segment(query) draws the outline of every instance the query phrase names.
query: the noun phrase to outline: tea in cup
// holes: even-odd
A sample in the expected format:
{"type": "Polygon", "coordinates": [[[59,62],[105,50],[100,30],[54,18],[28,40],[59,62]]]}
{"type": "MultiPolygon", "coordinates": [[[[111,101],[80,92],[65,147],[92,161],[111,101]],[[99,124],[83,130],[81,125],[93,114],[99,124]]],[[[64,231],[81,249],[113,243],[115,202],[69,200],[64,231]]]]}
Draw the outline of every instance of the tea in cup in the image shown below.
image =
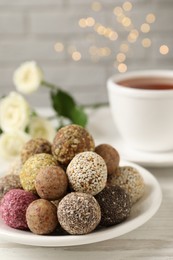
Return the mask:
{"type": "Polygon", "coordinates": [[[173,149],[173,71],[165,70],[150,70],[148,71],[134,71],[119,75],[115,75],[108,79],[107,84],[108,96],[112,117],[117,129],[124,140],[130,147],[139,150],[153,152],[163,152],[173,149]]]}

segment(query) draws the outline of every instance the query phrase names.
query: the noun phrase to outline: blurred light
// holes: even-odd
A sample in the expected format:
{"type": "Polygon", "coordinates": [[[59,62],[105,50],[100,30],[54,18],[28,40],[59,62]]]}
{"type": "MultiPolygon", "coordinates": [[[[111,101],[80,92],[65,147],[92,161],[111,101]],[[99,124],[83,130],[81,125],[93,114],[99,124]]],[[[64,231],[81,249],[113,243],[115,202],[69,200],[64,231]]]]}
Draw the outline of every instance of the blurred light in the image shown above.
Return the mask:
{"type": "Polygon", "coordinates": [[[129,51],[129,47],[128,44],[124,43],[123,42],[120,46],[120,51],[125,52],[123,53],[127,53],[129,51]]]}
{"type": "Polygon", "coordinates": [[[107,47],[103,47],[105,48],[99,48],[98,51],[98,55],[101,56],[109,56],[111,53],[110,49],[107,47]]]}
{"type": "Polygon", "coordinates": [[[81,53],[77,51],[74,51],[72,54],[72,59],[75,61],[79,61],[81,58],[81,53]]]}
{"type": "Polygon", "coordinates": [[[85,28],[87,26],[86,19],[82,18],[81,18],[78,23],[80,27],[85,28]]]}
{"type": "Polygon", "coordinates": [[[150,30],[150,25],[146,23],[144,23],[140,26],[142,27],[140,28],[143,33],[148,33],[150,30]]]}
{"type": "Polygon", "coordinates": [[[130,18],[125,16],[122,20],[122,25],[125,27],[129,27],[132,23],[130,18]]]}
{"type": "Polygon", "coordinates": [[[150,47],[151,45],[151,40],[148,38],[144,38],[144,40],[143,38],[141,42],[143,47],[146,48],[150,47]]]}
{"type": "Polygon", "coordinates": [[[146,21],[149,23],[154,23],[156,19],[155,15],[153,13],[149,13],[146,17],[146,21]]]}
{"type": "Polygon", "coordinates": [[[127,65],[123,63],[120,63],[117,68],[120,73],[123,73],[127,71],[127,65]]]}
{"type": "Polygon", "coordinates": [[[91,8],[92,10],[97,12],[101,10],[102,6],[100,2],[99,2],[96,1],[92,3],[91,8]]]}
{"type": "Polygon", "coordinates": [[[120,16],[123,12],[123,9],[120,7],[118,6],[114,8],[113,12],[116,16],[120,16]]]}
{"type": "Polygon", "coordinates": [[[54,48],[56,52],[62,52],[64,50],[64,46],[63,43],[59,42],[57,42],[56,44],[55,42],[54,48]]]}
{"type": "Polygon", "coordinates": [[[113,31],[111,32],[110,32],[109,36],[108,36],[111,41],[114,41],[118,39],[118,36],[117,32],[113,31]]]}
{"type": "Polygon", "coordinates": [[[97,54],[97,47],[96,46],[91,46],[89,49],[90,56],[91,54],[92,56],[97,54]]]}
{"type": "Polygon", "coordinates": [[[94,26],[95,22],[94,18],[92,17],[88,17],[86,20],[86,25],[90,27],[94,26]]]}
{"type": "Polygon", "coordinates": [[[132,7],[132,3],[128,1],[127,1],[123,3],[123,7],[124,11],[131,11],[132,7]]]}
{"type": "Polygon", "coordinates": [[[120,62],[124,62],[126,59],[126,55],[123,53],[118,53],[116,57],[117,61],[120,62]]]}
{"type": "Polygon", "coordinates": [[[128,41],[132,43],[136,41],[139,35],[139,32],[135,29],[131,30],[131,31],[128,36],[128,41]]]}
{"type": "Polygon", "coordinates": [[[160,53],[163,55],[164,55],[168,54],[169,50],[169,47],[166,45],[161,45],[159,49],[160,53]]]}

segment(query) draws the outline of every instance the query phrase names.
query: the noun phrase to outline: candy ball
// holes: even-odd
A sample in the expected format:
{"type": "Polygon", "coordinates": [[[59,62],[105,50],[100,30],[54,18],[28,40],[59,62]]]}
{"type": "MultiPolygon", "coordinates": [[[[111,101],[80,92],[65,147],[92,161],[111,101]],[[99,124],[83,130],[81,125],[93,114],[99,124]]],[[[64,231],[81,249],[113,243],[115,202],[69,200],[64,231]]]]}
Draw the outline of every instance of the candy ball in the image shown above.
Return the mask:
{"type": "Polygon", "coordinates": [[[105,226],[111,226],[119,223],[123,221],[130,215],[131,207],[130,197],[129,196],[121,187],[117,186],[106,186],[100,193],[95,196],[95,197],[99,204],[101,209],[101,220],[100,225],[105,226]]]}
{"type": "Polygon", "coordinates": [[[129,166],[122,166],[124,167],[119,167],[114,175],[109,176],[108,181],[108,185],[118,185],[124,189],[130,196],[131,202],[133,204],[137,201],[143,196],[145,188],[145,184],[143,178],[140,174],[138,170],[136,168],[129,166]]]}
{"type": "Polygon", "coordinates": [[[104,159],[107,166],[108,174],[109,175],[114,173],[119,165],[120,157],[118,152],[115,148],[110,145],[106,144],[101,144],[97,146],[96,145],[95,152],[98,154],[104,159]]]}
{"type": "Polygon", "coordinates": [[[53,232],[56,228],[58,224],[57,213],[57,209],[55,205],[48,201],[43,199],[38,199],[31,203],[27,209],[26,214],[26,218],[29,229],[35,234],[43,235],[44,234],[49,234],[53,232]]]}
{"type": "Polygon", "coordinates": [[[41,169],[38,173],[35,180],[35,187],[38,194],[41,198],[49,200],[56,200],[62,197],[66,194],[68,185],[68,179],[66,174],[62,168],[58,166],[48,166],[46,167],[41,169]]]}
{"type": "Polygon", "coordinates": [[[101,156],[94,152],[88,152],[90,151],[86,152],[83,152],[76,155],[69,164],[67,168],[67,174],[71,188],[75,191],[88,193],[94,195],[95,195],[101,191],[105,186],[107,181],[107,168],[105,162],[101,156]]]}
{"type": "Polygon", "coordinates": [[[21,157],[22,163],[25,163],[28,158],[36,154],[45,153],[51,154],[51,143],[45,139],[43,138],[36,138],[28,141],[24,146],[21,153],[21,157]]]}
{"type": "Polygon", "coordinates": [[[19,176],[17,175],[9,174],[11,175],[7,175],[0,178],[0,201],[2,198],[9,190],[14,189],[22,189],[22,185],[21,185],[19,176]]]}
{"type": "Polygon", "coordinates": [[[21,170],[20,175],[20,179],[23,189],[36,193],[35,184],[35,179],[40,169],[45,167],[48,166],[57,166],[57,162],[53,156],[49,154],[41,153],[42,154],[37,154],[32,156],[26,161],[21,170]]]}
{"type": "Polygon", "coordinates": [[[93,196],[89,194],[76,192],[72,192],[65,196],[60,202],[58,206],[58,219],[60,224],[64,230],[71,234],[86,234],[91,232],[96,228],[99,223],[101,218],[101,214],[100,207],[98,203],[93,196]]]}
{"type": "Polygon", "coordinates": [[[1,201],[0,208],[0,210],[1,216],[4,222],[9,226],[13,228],[24,230],[28,230],[28,226],[26,220],[26,212],[27,208],[30,204],[32,202],[37,199],[37,196],[29,192],[19,189],[12,189],[5,194],[1,201]]]}
{"type": "Polygon", "coordinates": [[[68,125],[66,126],[61,128],[57,133],[53,141],[52,150],[52,152],[54,156],[57,160],[59,162],[66,165],[70,162],[75,155],[81,152],[86,151],[94,151],[95,146],[94,141],[92,137],[85,128],[82,127],[77,125],[68,125]]]}

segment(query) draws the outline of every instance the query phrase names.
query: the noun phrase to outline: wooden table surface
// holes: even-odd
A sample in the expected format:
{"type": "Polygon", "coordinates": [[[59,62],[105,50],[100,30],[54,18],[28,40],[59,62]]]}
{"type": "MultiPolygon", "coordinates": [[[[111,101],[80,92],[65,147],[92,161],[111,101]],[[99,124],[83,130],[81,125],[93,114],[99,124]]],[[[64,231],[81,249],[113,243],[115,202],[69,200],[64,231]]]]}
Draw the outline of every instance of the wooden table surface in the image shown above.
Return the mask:
{"type": "Polygon", "coordinates": [[[147,169],[156,177],[160,184],[163,194],[162,204],[156,214],[147,222],[142,226],[133,231],[119,237],[105,241],[92,244],[78,246],[64,247],[50,247],[52,248],[27,246],[8,242],[0,235],[0,260],[52,260],[56,259],[75,260],[101,259],[107,260],[111,259],[122,260],[126,259],[131,260],[149,259],[160,260],[162,259],[167,260],[173,259],[173,167],[168,168],[158,167],[153,168],[145,167],[147,169]]]}

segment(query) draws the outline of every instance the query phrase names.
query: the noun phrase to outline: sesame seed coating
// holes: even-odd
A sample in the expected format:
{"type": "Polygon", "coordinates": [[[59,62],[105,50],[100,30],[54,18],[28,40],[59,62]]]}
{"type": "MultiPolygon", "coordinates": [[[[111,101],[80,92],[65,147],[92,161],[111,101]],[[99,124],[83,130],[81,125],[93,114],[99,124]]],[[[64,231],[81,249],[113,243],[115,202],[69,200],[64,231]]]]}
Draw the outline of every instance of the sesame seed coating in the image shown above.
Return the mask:
{"type": "Polygon", "coordinates": [[[62,164],[63,164],[67,165],[72,159],[75,155],[81,152],[86,151],[94,151],[95,145],[94,141],[92,137],[86,129],[80,126],[72,124],[61,128],[57,133],[53,141],[52,150],[52,152],[55,158],[62,164]]]}
{"type": "Polygon", "coordinates": [[[19,189],[12,189],[5,194],[1,201],[0,208],[1,217],[7,225],[13,228],[24,230],[28,230],[28,226],[26,220],[26,210],[30,203],[38,198],[38,197],[30,192],[29,192],[19,189]]]}
{"type": "Polygon", "coordinates": [[[57,210],[56,206],[49,201],[43,199],[39,199],[32,202],[27,209],[26,213],[26,217],[27,223],[29,228],[33,233],[41,235],[48,234],[52,233],[56,228],[58,224],[57,214],[57,210]]]}
{"type": "Polygon", "coordinates": [[[0,201],[2,198],[9,190],[14,189],[22,189],[22,187],[19,176],[17,175],[9,174],[11,175],[7,175],[0,178],[0,201]]]}
{"type": "Polygon", "coordinates": [[[35,184],[35,179],[40,169],[45,167],[48,166],[56,166],[57,164],[57,162],[53,156],[49,154],[41,153],[42,154],[37,154],[30,157],[24,164],[20,173],[20,179],[23,189],[36,193],[35,184]]]}
{"type": "Polygon", "coordinates": [[[35,181],[35,187],[38,194],[41,198],[49,200],[56,200],[63,197],[67,192],[68,183],[68,179],[66,174],[62,168],[58,166],[47,166],[47,167],[40,169],[40,170],[37,175],[35,181]]]}
{"type": "Polygon", "coordinates": [[[22,163],[25,163],[27,159],[35,154],[46,153],[51,154],[51,143],[45,139],[43,138],[36,138],[28,141],[24,146],[21,153],[21,157],[22,163]]]}
{"type": "Polygon", "coordinates": [[[144,193],[145,188],[145,184],[143,179],[139,172],[136,168],[129,166],[125,166],[121,167],[118,167],[118,168],[115,174],[111,176],[109,176],[108,181],[108,185],[118,185],[124,189],[130,196],[132,205],[142,197],[144,193]]]}
{"type": "Polygon", "coordinates": [[[95,195],[101,191],[105,186],[107,181],[107,168],[105,162],[102,157],[94,152],[88,152],[90,151],[86,152],[83,152],[76,155],[69,164],[67,168],[67,174],[69,181],[70,186],[71,186],[74,191],[89,193],[90,194],[95,195]]]}
{"type": "Polygon", "coordinates": [[[119,165],[120,157],[118,152],[115,148],[108,144],[101,144],[97,146],[96,145],[95,152],[98,154],[104,159],[107,166],[108,174],[109,175],[114,173],[119,165]]]}
{"type": "Polygon", "coordinates": [[[60,202],[58,206],[58,219],[60,224],[64,230],[71,234],[86,234],[91,232],[96,228],[99,223],[101,218],[101,214],[100,207],[98,203],[93,196],[89,194],[76,192],[72,192],[65,196],[60,202]]]}
{"type": "Polygon", "coordinates": [[[100,225],[105,226],[111,226],[120,223],[126,219],[130,214],[131,208],[131,204],[129,195],[120,187],[116,185],[117,186],[107,186],[98,194],[95,197],[99,204],[101,209],[101,220],[100,225]]]}

